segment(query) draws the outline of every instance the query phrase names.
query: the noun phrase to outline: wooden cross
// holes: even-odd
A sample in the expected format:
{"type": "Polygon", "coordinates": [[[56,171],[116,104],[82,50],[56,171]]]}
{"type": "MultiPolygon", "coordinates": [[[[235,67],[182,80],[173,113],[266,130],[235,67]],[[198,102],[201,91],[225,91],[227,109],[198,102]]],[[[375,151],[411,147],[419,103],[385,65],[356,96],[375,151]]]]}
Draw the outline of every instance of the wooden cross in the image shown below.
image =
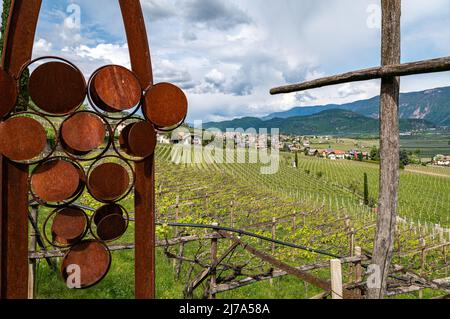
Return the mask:
{"type": "Polygon", "coordinates": [[[400,64],[401,52],[401,34],[400,29],[401,7],[401,0],[382,0],[382,35],[381,66],[322,78],[307,82],[279,87],[271,90],[271,94],[289,93],[338,84],[376,79],[381,79],[380,123],[380,155],[381,159],[380,168],[380,183],[377,227],[372,260],[372,264],[378,266],[381,274],[381,286],[368,289],[368,298],[375,299],[386,297],[387,279],[392,257],[397,212],[399,177],[399,154],[400,150],[399,133],[399,100],[400,76],[437,72],[450,71],[450,57],[400,64]]]}

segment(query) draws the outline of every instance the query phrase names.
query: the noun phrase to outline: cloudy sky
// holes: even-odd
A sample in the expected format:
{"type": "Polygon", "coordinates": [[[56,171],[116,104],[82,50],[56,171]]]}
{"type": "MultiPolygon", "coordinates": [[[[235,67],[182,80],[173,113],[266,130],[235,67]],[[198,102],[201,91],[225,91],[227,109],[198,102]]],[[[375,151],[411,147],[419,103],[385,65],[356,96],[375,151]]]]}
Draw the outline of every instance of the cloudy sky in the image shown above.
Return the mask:
{"type": "MultiPolygon", "coordinates": [[[[189,120],[220,120],[245,116],[260,116],[294,107],[347,102],[375,96],[379,91],[379,81],[374,81],[343,85],[309,91],[305,93],[280,96],[269,96],[270,87],[312,79],[326,75],[379,65],[380,61],[380,9],[378,0],[141,0],[146,20],[152,54],[156,82],[168,81],[181,86],[187,94],[190,102],[189,120]]],[[[55,55],[64,57],[75,63],[88,76],[97,68],[106,64],[119,64],[129,67],[128,51],[118,5],[116,0],[44,0],[36,38],[34,56],[55,55]]],[[[450,0],[404,0],[402,22],[402,62],[418,60],[450,55],[450,0]]],[[[450,73],[402,78],[402,92],[416,91],[441,86],[450,86],[450,73]]]]}

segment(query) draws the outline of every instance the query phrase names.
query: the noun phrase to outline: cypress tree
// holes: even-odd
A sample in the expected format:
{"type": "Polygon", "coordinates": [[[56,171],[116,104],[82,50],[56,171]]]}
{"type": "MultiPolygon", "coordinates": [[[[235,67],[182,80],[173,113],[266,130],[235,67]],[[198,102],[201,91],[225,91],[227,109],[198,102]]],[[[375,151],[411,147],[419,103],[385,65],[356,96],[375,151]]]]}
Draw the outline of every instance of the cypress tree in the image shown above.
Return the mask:
{"type": "Polygon", "coordinates": [[[298,152],[295,152],[295,162],[296,168],[300,168],[299,167],[298,152]]]}
{"type": "Polygon", "coordinates": [[[368,182],[368,178],[367,173],[364,173],[364,204],[367,205],[369,204],[369,195],[368,182]]]}

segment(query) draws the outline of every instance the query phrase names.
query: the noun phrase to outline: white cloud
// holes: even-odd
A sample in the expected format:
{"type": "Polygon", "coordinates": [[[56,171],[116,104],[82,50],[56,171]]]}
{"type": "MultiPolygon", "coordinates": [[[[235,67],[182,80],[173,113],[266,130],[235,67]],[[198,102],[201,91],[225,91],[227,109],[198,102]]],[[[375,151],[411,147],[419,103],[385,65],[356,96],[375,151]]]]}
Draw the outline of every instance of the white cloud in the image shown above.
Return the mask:
{"type": "MultiPolygon", "coordinates": [[[[263,115],[301,105],[315,105],[333,103],[343,103],[371,97],[379,93],[379,81],[356,83],[313,90],[299,94],[269,96],[270,87],[317,78],[323,76],[380,64],[380,31],[367,26],[368,5],[379,4],[379,0],[335,0],[331,1],[299,0],[268,1],[264,0],[141,0],[148,30],[156,82],[172,82],[182,87],[190,98],[189,120],[198,119],[210,120],[242,116],[263,115]]],[[[68,14],[61,2],[51,2],[46,0],[43,7],[52,8],[40,23],[34,55],[52,54],[65,57],[80,67],[87,76],[101,65],[113,63],[129,67],[128,50],[118,5],[111,5],[110,0],[77,0],[81,7],[81,29],[78,33],[63,26],[68,14]]],[[[446,39],[450,37],[448,0],[430,0],[425,3],[419,0],[403,1],[403,43],[402,52],[404,61],[448,55],[450,44],[446,39]]],[[[450,77],[448,73],[431,76],[409,77],[402,79],[402,91],[450,85],[450,77]]]]}
{"type": "Polygon", "coordinates": [[[34,44],[34,52],[39,54],[42,55],[51,51],[53,46],[52,43],[42,38],[39,38],[34,44]]]}
{"type": "Polygon", "coordinates": [[[82,58],[87,58],[93,60],[98,60],[107,61],[112,64],[121,65],[130,68],[130,61],[128,49],[128,45],[126,44],[121,45],[111,44],[100,44],[94,47],[89,47],[85,45],[81,45],[77,47],[73,48],[66,48],[65,51],[73,50],[76,55],[82,58]]]}

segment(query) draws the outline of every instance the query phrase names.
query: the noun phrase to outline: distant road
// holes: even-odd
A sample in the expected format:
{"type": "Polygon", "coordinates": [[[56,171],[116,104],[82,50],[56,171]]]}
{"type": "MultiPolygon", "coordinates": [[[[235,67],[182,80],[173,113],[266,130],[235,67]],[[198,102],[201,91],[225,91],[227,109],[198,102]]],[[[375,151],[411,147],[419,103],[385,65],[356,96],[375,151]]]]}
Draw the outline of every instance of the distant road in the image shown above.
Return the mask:
{"type": "Polygon", "coordinates": [[[406,168],[405,170],[408,172],[420,174],[432,176],[442,177],[446,178],[450,178],[450,175],[446,174],[442,174],[433,172],[427,172],[419,170],[417,170],[413,168],[406,168]]]}

